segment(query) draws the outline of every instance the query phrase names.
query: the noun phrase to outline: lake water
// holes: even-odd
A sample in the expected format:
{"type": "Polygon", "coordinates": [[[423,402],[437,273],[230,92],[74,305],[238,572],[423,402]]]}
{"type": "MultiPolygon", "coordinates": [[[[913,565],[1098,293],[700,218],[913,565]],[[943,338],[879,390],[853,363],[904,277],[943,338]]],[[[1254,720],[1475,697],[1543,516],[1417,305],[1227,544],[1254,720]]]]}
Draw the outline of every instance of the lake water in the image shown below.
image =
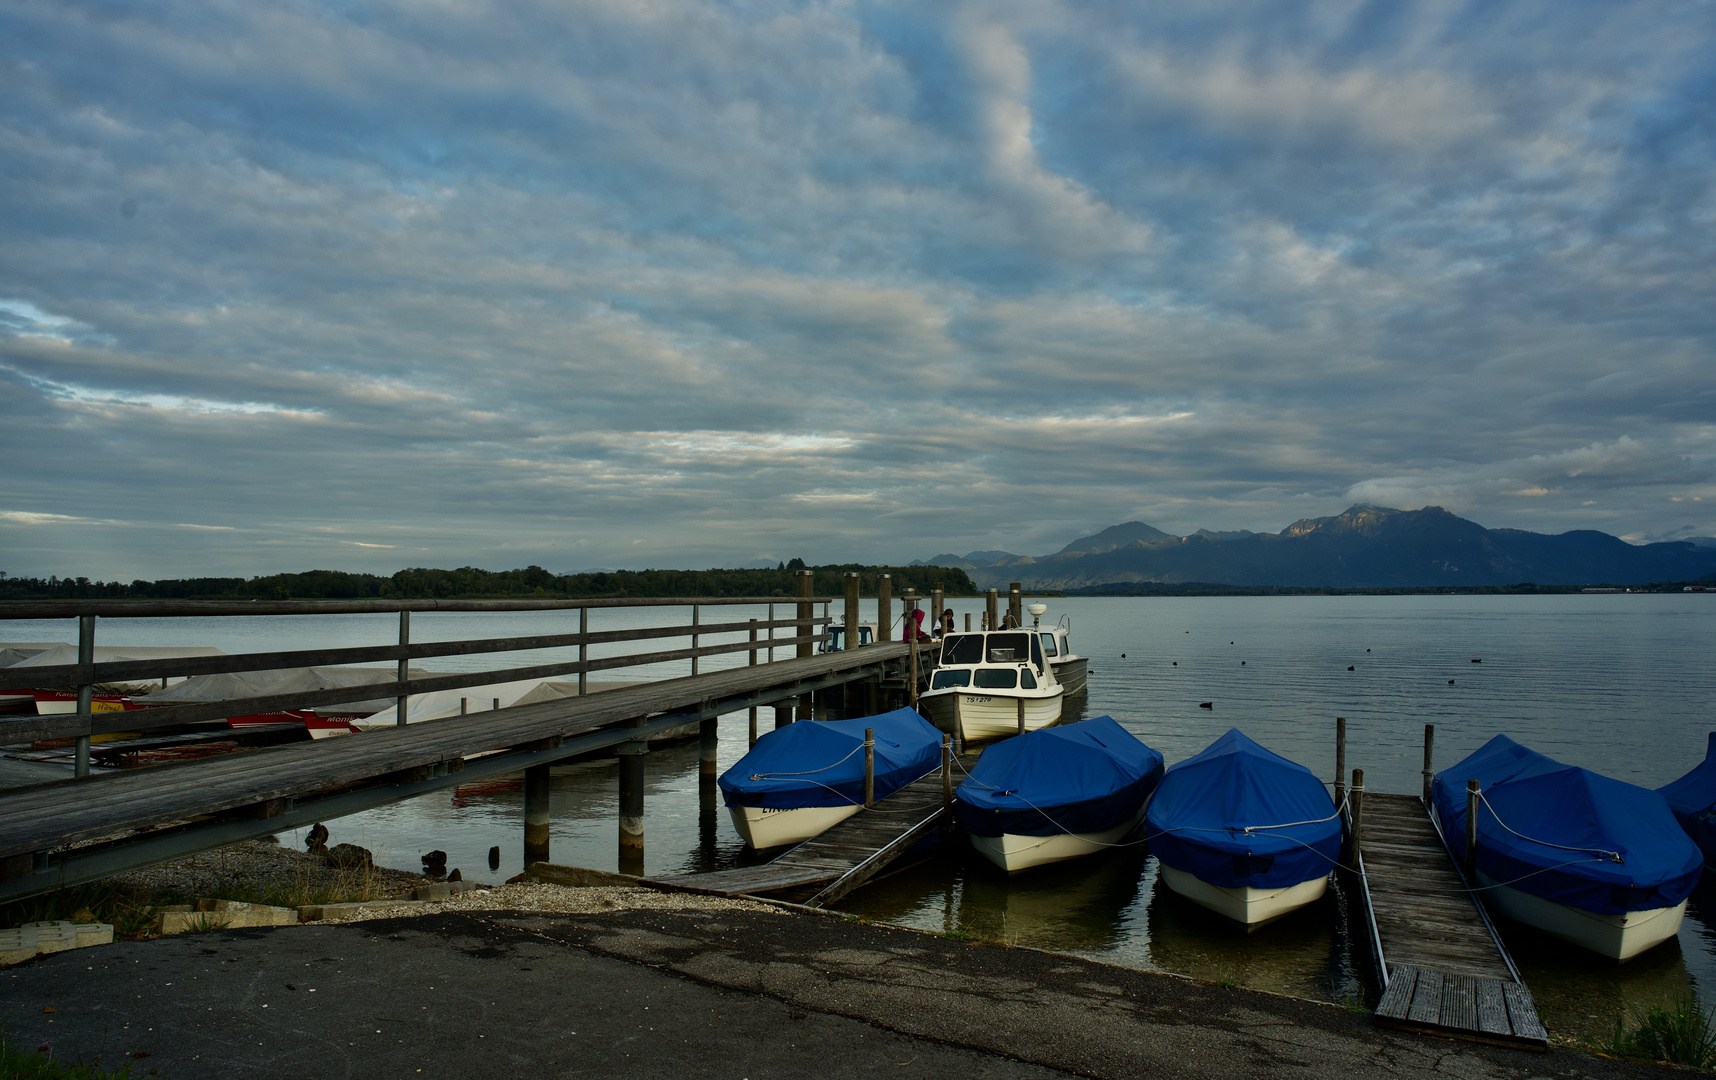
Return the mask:
{"type": "MultiPolygon", "coordinates": [[[[1652,788],[1678,776],[1702,758],[1707,732],[1716,727],[1716,598],[1704,594],[1553,596],[1078,598],[1051,601],[1046,621],[1069,617],[1076,649],[1091,657],[1090,693],[1076,706],[1082,716],[1109,714],[1173,763],[1195,754],[1231,726],[1330,779],[1335,716],[1348,718],[1348,767],[1364,768],[1369,790],[1417,793],[1424,723],[1436,724],[1436,768],[1446,768],[1499,732],[1564,762],[1652,788]]],[[[1154,860],[1137,847],[1010,879],[960,848],[848,896],[840,907],[861,916],[1325,1000],[1348,1001],[1372,992],[1343,935],[1340,895],[1247,937],[1157,885],[1154,860]]],[[[1622,1007],[1645,1008],[1688,986],[1716,987],[1715,898],[1699,890],[1678,940],[1617,968],[1508,924],[1503,933],[1553,1032],[1605,1037],[1622,1007]]],[[[416,870],[420,853],[439,847],[468,879],[501,880],[521,870],[522,789],[517,780],[478,784],[330,822],[334,842],[362,843],[387,865],[416,870]],[[486,853],[498,844],[502,863],[491,872],[486,853]]],[[[695,746],[681,744],[647,757],[647,871],[653,873],[712,869],[752,861],[722,811],[699,790],[695,746]]],[[[387,643],[396,633],[397,617],[383,616],[102,620],[98,644],[214,644],[230,652],[387,643]]],[[[552,841],[555,862],[617,869],[617,767],[611,758],[555,770],[552,841]]],[[[414,614],[414,641],[576,631],[578,613],[414,614]]],[[[690,621],[684,608],[592,612],[591,630],[690,621]]],[[[0,622],[0,640],[76,640],[68,622],[0,622]]],[[[719,754],[723,770],[746,752],[745,717],[723,718],[719,754]]],[[[480,657],[429,662],[436,670],[479,670],[515,661],[480,657]]],[[[685,674],[685,663],[611,674],[612,678],[657,678],[685,674]]],[[[704,609],[704,623],[764,616],[759,608],[704,609]]],[[[745,662],[739,654],[703,660],[703,670],[745,662]]],[[[978,612],[981,601],[952,600],[955,613],[978,612]]]]}

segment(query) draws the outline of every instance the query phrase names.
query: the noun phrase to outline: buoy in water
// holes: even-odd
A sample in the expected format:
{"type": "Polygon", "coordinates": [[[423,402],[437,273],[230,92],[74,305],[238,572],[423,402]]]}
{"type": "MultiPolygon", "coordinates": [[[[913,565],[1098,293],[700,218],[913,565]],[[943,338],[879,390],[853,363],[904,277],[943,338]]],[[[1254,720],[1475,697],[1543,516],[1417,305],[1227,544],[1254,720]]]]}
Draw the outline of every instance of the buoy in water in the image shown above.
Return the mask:
{"type": "Polygon", "coordinates": [[[1209,709],[1213,709],[1213,702],[1206,701],[1199,703],[1199,708],[1209,709]]]}
{"type": "Polygon", "coordinates": [[[491,870],[498,870],[500,863],[500,850],[499,846],[494,846],[489,850],[488,857],[489,866],[491,870]]]}

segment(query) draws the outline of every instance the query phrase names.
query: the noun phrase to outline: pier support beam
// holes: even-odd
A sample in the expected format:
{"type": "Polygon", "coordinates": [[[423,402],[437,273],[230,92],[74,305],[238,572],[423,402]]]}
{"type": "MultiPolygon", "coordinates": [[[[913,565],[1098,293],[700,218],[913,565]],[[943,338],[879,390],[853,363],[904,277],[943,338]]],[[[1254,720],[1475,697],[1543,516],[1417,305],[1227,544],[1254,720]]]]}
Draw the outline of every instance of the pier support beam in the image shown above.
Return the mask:
{"type": "Polygon", "coordinates": [[[790,699],[787,703],[778,705],[774,709],[774,728],[779,729],[789,725],[794,722],[794,709],[790,699]]]}
{"type": "Polygon", "coordinates": [[[715,784],[718,776],[717,752],[718,748],[718,718],[711,717],[701,721],[699,727],[699,775],[700,783],[706,786],[715,784]]]}
{"type": "MultiPolygon", "coordinates": [[[[641,876],[644,865],[644,756],[648,750],[647,741],[621,743],[617,748],[619,771],[619,812],[618,816],[619,868],[621,873],[641,876]]],[[[641,726],[641,719],[628,721],[626,726],[641,726]]]]}
{"type": "Polygon", "coordinates": [[[550,765],[545,764],[526,768],[524,775],[524,829],[523,850],[524,864],[527,869],[533,862],[550,862],[551,787],[550,765]]]}

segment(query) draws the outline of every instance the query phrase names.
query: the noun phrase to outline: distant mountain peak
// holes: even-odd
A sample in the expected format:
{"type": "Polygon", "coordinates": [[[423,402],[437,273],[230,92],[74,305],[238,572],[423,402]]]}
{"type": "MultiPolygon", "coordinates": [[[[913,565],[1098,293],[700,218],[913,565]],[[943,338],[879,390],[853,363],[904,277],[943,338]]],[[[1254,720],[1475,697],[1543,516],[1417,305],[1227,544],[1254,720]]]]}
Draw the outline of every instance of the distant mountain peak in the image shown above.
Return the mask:
{"type": "Polygon", "coordinates": [[[1066,545],[1057,555],[1075,553],[1100,554],[1133,544],[1146,545],[1176,538],[1169,534],[1139,521],[1131,521],[1107,528],[1096,534],[1079,538],[1066,545]]]}

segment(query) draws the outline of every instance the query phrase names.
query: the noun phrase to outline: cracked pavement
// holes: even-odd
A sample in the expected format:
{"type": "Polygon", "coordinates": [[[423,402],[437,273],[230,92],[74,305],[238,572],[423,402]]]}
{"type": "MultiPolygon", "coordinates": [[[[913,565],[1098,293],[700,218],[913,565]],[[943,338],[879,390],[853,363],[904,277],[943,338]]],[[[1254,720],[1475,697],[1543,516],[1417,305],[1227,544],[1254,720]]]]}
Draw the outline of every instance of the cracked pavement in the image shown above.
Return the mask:
{"type": "Polygon", "coordinates": [[[133,1065],[133,1077],[507,1077],[634,1076],[829,1077],[1246,1077],[1597,1078],[1667,1076],[1667,1069],[1556,1050],[1544,1054],[1390,1032],[1336,1007],[1029,950],[967,943],[831,917],[756,910],[705,911],[633,909],[574,915],[521,912],[449,912],[385,921],[199,933],[37,957],[0,975],[0,1006],[9,1029],[25,1046],[48,1041],[59,1060],[133,1065]]]}

